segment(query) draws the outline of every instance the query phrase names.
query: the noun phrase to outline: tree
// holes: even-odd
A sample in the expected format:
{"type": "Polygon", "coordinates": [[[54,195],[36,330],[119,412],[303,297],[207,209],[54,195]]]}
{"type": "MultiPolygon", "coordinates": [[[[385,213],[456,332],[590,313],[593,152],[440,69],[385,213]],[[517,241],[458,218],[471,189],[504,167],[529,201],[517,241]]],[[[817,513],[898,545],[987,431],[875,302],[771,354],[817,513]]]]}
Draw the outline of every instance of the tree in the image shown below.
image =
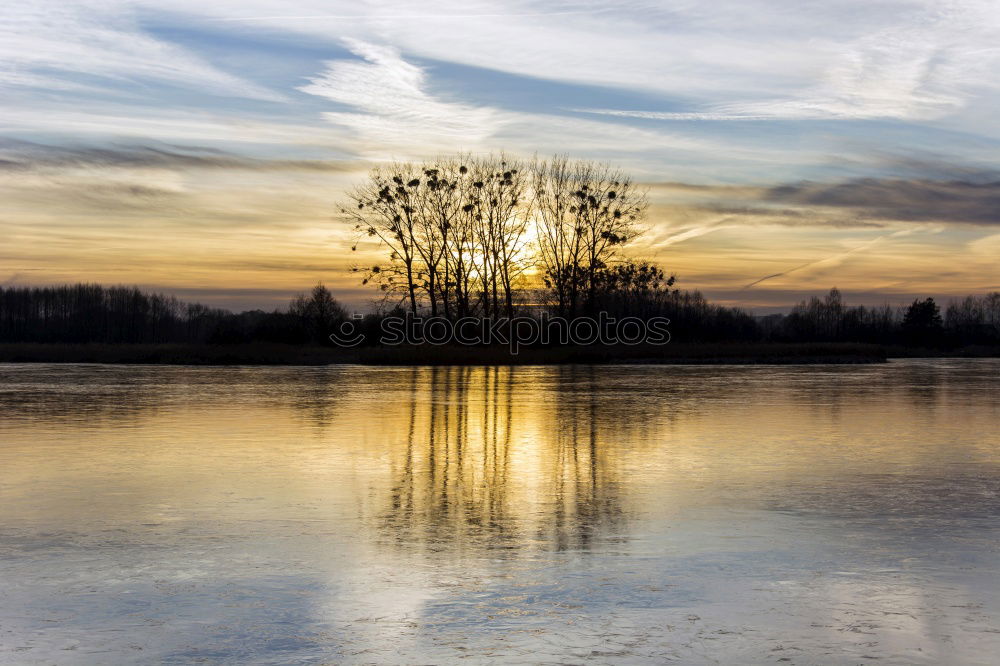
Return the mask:
{"type": "Polygon", "coordinates": [[[347,313],[323,284],[319,283],[314,287],[309,295],[299,294],[292,301],[289,307],[289,313],[299,318],[315,343],[329,344],[329,336],[333,331],[336,324],[346,319],[347,313]]]}
{"type": "Polygon", "coordinates": [[[484,316],[512,315],[516,282],[530,263],[525,251],[529,212],[526,194],[528,180],[520,162],[502,155],[462,156],[423,163],[398,163],[372,170],[366,181],[349,194],[350,204],[340,209],[363,238],[372,238],[387,252],[389,264],[355,269],[364,272],[363,284],[374,280],[386,294],[402,294],[414,315],[425,301],[433,314],[466,316],[476,311],[484,316]]]}
{"type": "Polygon", "coordinates": [[[665,303],[676,290],[671,289],[676,281],[676,276],[667,274],[653,263],[628,260],[606,267],[600,271],[598,279],[598,288],[595,305],[606,311],[617,316],[634,316],[647,318],[661,314],[665,303]]]}
{"type": "Polygon", "coordinates": [[[865,315],[861,308],[850,308],[845,305],[840,291],[834,286],[822,300],[815,296],[796,305],[788,316],[784,326],[793,338],[817,341],[833,341],[842,339],[848,331],[860,327],[865,315]]]}
{"type": "Polygon", "coordinates": [[[943,325],[939,307],[932,298],[928,297],[924,301],[916,300],[908,307],[903,317],[902,328],[904,335],[910,344],[935,344],[940,342],[943,325]]]}
{"type": "Polygon", "coordinates": [[[510,160],[502,154],[472,161],[473,177],[470,203],[478,245],[478,260],[472,263],[479,275],[483,315],[499,316],[502,308],[508,317],[513,316],[513,296],[514,282],[526,266],[523,255],[525,234],[530,213],[525,205],[525,192],[527,185],[523,166],[519,161],[510,160]]]}
{"type": "Polygon", "coordinates": [[[418,197],[415,189],[420,183],[415,164],[395,163],[387,167],[376,167],[370,173],[368,179],[348,194],[354,206],[340,209],[353,221],[355,230],[369,237],[377,238],[389,251],[390,266],[387,272],[379,265],[373,266],[367,273],[363,283],[375,278],[384,291],[391,292],[403,287],[409,300],[411,312],[417,313],[417,267],[418,255],[417,246],[417,209],[418,197]]]}
{"type": "Polygon", "coordinates": [[[995,292],[982,296],[968,296],[960,301],[952,301],[948,306],[945,317],[945,326],[955,342],[965,344],[997,344],[1000,340],[1000,292],[995,292]]]}
{"type": "Polygon", "coordinates": [[[646,196],[623,174],[605,165],[557,157],[547,162],[526,163],[502,154],[481,156],[464,155],[421,163],[397,163],[371,170],[366,180],[349,194],[349,203],[340,209],[363,239],[373,239],[387,255],[389,263],[354,268],[364,274],[363,283],[374,282],[390,297],[399,295],[414,315],[426,304],[431,314],[462,317],[477,314],[484,317],[513,316],[515,297],[529,267],[538,266],[561,314],[572,316],[594,310],[606,271],[619,259],[618,251],[638,234],[637,223],[647,208],[646,196]],[[529,244],[531,226],[536,233],[534,245],[529,244]]]}
{"type": "Polygon", "coordinates": [[[646,193],[635,186],[625,174],[606,165],[585,161],[571,162],[565,157],[555,157],[547,162],[536,163],[533,168],[533,206],[537,222],[538,258],[546,285],[554,294],[560,313],[571,316],[593,310],[603,270],[611,264],[622,247],[638,235],[637,223],[643,216],[648,206],[646,193]]]}

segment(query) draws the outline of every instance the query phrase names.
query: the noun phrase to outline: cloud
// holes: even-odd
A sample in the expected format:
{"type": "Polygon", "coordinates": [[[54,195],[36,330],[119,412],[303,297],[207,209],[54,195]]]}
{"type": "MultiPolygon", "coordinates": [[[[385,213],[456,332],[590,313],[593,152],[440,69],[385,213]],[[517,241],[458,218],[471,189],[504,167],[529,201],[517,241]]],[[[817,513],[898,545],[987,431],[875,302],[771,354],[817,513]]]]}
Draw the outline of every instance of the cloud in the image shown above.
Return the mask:
{"type": "Polygon", "coordinates": [[[689,121],[746,121],[769,120],[775,119],[770,115],[760,115],[739,114],[720,112],[673,112],[639,111],[608,109],[575,108],[574,112],[617,117],[650,120],[689,121]]]}
{"type": "Polygon", "coordinates": [[[800,118],[892,118],[911,120],[953,115],[996,89],[990,72],[999,54],[991,42],[999,17],[982,3],[963,0],[942,6],[922,0],[899,0],[888,8],[854,0],[839,0],[821,5],[757,0],[721,0],[711,3],[588,0],[583,3],[544,3],[539,0],[444,0],[426,8],[395,0],[370,5],[326,0],[217,2],[130,0],[5,5],[8,29],[0,28],[0,56],[6,55],[8,86],[62,90],[52,99],[6,104],[0,129],[146,134],[163,139],[202,139],[211,132],[221,140],[252,141],[252,126],[269,125],[262,142],[309,143],[308,131],[270,131],[298,120],[316,129],[314,106],[295,93],[302,55],[346,43],[360,59],[336,59],[299,89],[339,105],[327,112],[329,140],[375,159],[460,149],[567,150],[585,156],[628,158],[637,169],[697,173],[705,179],[741,177],[761,168],[790,170],[826,157],[828,148],[822,132],[788,145],[751,132],[713,137],[706,128],[654,128],[621,122],[629,119],[770,121],[800,118]],[[272,99],[283,93],[250,81],[259,69],[273,80],[285,74],[289,104],[260,115],[224,113],[232,118],[197,117],[202,109],[162,109],[143,102],[139,95],[164,83],[215,93],[272,99]],[[577,103],[548,108],[530,93],[542,79],[569,86],[577,103]],[[461,80],[480,74],[454,64],[507,73],[490,93],[466,91],[461,80]],[[600,115],[587,120],[566,116],[587,92],[609,104],[588,109],[600,115]],[[228,51],[229,40],[236,44],[262,42],[268,67],[242,60],[242,46],[228,51]],[[104,103],[58,108],[53,99],[86,97],[88,90],[104,91],[104,103]],[[663,100],[668,109],[613,109],[616,94],[635,104],[663,100]],[[133,95],[129,109],[106,103],[111,89],[133,95]],[[447,71],[447,89],[435,75],[447,71]]]}
{"type": "Polygon", "coordinates": [[[213,148],[191,147],[164,147],[144,145],[132,145],[109,147],[86,146],[82,147],[56,146],[18,140],[0,139],[0,171],[26,171],[42,169],[59,169],[85,167],[95,168],[146,169],[207,169],[269,171],[315,171],[346,172],[358,170],[358,164],[348,161],[263,159],[239,155],[213,148]]]}
{"type": "Polygon", "coordinates": [[[304,92],[322,97],[357,110],[350,112],[331,111],[322,114],[327,121],[351,130],[357,137],[360,144],[405,147],[439,146],[439,150],[479,145],[498,129],[500,120],[495,110],[438,99],[427,91],[427,76],[421,68],[404,60],[396,49],[355,40],[347,40],[350,51],[363,58],[364,62],[342,60],[326,62],[326,71],[298,89],[304,92]]]}
{"type": "Polygon", "coordinates": [[[266,117],[235,111],[215,111],[153,107],[140,107],[95,101],[53,102],[41,105],[31,100],[1,101],[0,106],[0,131],[16,135],[46,133],[76,141],[104,142],[130,137],[138,141],[197,142],[212,145],[239,145],[250,150],[280,146],[301,150],[323,148],[329,153],[344,155],[344,134],[331,128],[299,122],[285,117],[266,117]]]}
{"type": "MultiPolygon", "coordinates": [[[[493,106],[473,105],[451,100],[444,92],[434,92],[426,69],[410,62],[395,48],[354,40],[346,40],[349,50],[360,58],[328,61],[325,70],[298,89],[344,106],[350,110],[322,112],[322,118],[344,131],[346,145],[359,154],[374,159],[423,157],[450,151],[504,149],[527,156],[537,152],[562,152],[568,144],[581,153],[628,156],[635,162],[643,155],[671,149],[678,159],[690,159],[713,148],[721,150],[723,143],[719,142],[558,115],[513,111],[493,106]]],[[[731,150],[730,159],[737,163],[750,158],[740,150],[731,150]]],[[[753,159],[762,159],[761,153],[754,153],[753,159]]]]}
{"type": "MultiPolygon", "coordinates": [[[[795,66],[777,67],[759,72],[762,90],[751,97],[737,94],[716,95],[717,99],[683,111],[635,110],[584,108],[580,112],[649,120],[684,121],[833,120],[891,119],[917,121],[942,118],[964,107],[970,99],[994,87],[989,74],[1000,64],[1000,51],[990,44],[1000,21],[1000,15],[981,2],[937,4],[904,3],[892,23],[880,26],[878,19],[865,26],[854,23],[867,17],[868,12],[859,12],[860,17],[840,16],[837,21],[854,33],[841,36],[828,27],[813,25],[808,40],[800,44],[800,55],[815,68],[812,78],[802,77],[795,86],[768,86],[782,76],[794,72],[795,66]]],[[[830,3],[830,9],[847,11],[852,3],[830,3]]]]}
{"type": "Polygon", "coordinates": [[[353,13],[300,15],[284,14],[268,16],[248,16],[219,18],[214,20],[226,22],[248,22],[336,20],[341,21],[349,20],[370,21],[422,21],[431,22],[470,19],[515,18],[533,18],[601,13],[611,11],[611,7],[574,10],[513,13],[509,12],[491,13],[441,13],[437,12],[427,13],[353,13]]]}
{"type": "Polygon", "coordinates": [[[707,185],[672,182],[651,184],[652,198],[666,209],[662,215],[676,217],[678,213],[709,215],[730,215],[745,223],[799,225],[851,228],[882,227],[895,222],[911,222],[974,225],[1000,225],[1000,170],[942,162],[921,158],[893,158],[891,168],[924,177],[902,178],[864,178],[830,181],[803,181],[764,185],[707,185]]]}
{"type": "Polygon", "coordinates": [[[971,54],[941,40],[941,32],[948,33],[958,28],[945,18],[932,21],[922,20],[929,25],[902,25],[864,35],[850,43],[829,62],[818,84],[805,87],[786,97],[760,101],[737,101],[715,106],[713,111],[723,117],[737,118],[744,117],[784,119],[831,119],[854,120],[889,118],[905,120],[926,120],[942,117],[962,107],[969,91],[962,90],[964,84],[974,85],[979,81],[963,76],[971,54]]]}
{"type": "Polygon", "coordinates": [[[653,246],[657,248],[664,248],[689,239],[700,237],[712,232],[732,228],[732,225],[728,225],[721,223],[699,226],[683,230],[669,235],[661,241],[655,242],[653,246]]]}
{"type": "Polygon", "coordinates": [[[111,1],[89,2],[46,0],[27,2],[6,2],[0,8],[0,87],[25,87],[46,90],[84,90],[109,91],[138,87],[147,82],[154,81],[192,88],[218,95],[243,97],[271,101],[288,101],[285,96],[218,69],[181,47],[154,37],[140,27],[131,3],[111,1]]]}
{"type": "Polygon", "coordinates": [[[761,193],[764,200],[804,206],[844,209],[861,218],[905,221],[946,222],[991,225],[1000,224],[1000,179],[990,182],[912,180],[867,178],[839,183],[804,182],[773,187],[761,193]]]}
{"type": "MultiPolygon", "coordinates": [[[[125,236],[153,223],[163,228],[173,225],[195,229],[210,223],[214,229],[266,229],[270,235],[309,225],[330,227],[338,198],[351,180],[363,173],[366,166],[353,160],[296,160],[244,156],[212,147],[129,144],[63,146],[0,138],[0,196],[5,202],[5,214],[0,223],[7,231],[8,244],[47,233],[54,238],[81,227],[117,229],[125,236]]],[[[242,235],[239,243],[246,243],[249,237],[242,235]]]]}
{"type": "MultiPolygon", "coordinates": [[[[783,277],[809,269],[818,268],[830,269],[842,265],[848,258],[857,253],[866,251],[888,239],[897,238],[911,235],[918,230],[911,228],[907,228],[889,234],[885,234],[869,240],[845,251],[839,252],[821,259],[805,263],[784,271],[764,276],[745,285],[742,289],[749,289],[768,280],[783,277]]],[[[940,233],[941,229],[924,229],[929,233],[940,233]]]]}
{"type": "MultiPolygon", "coordinates": [[[[591,111],[627,117],[683,120],[800,119],[930,119],[949,115],[997,85],[991,83],[1000,55],[994,44],[1000,17],[991,3],[978,0],[898,0],[886,6],[858,0],[834,0],[821,5],[784,0],[721,0],[711,3],[590,0],[584,3],[554,3],[537,0],[442,0],[426,11],[415,11],[412,1],[386,0],[370,7],[346,1],[299,0],[292,11],[280,0],[247,0],[238,4],[174,0],[171,10],[212,19],[213,23],[309,35],[316,39],[339,42],[345,38],[386,45],[421,59],[460,64],[539,79],[664,95],[688,108],[634,110],[598,109],[591,111]]],[[[158,11],[161,2],[138,0],[149,11],[158,11]]]]}

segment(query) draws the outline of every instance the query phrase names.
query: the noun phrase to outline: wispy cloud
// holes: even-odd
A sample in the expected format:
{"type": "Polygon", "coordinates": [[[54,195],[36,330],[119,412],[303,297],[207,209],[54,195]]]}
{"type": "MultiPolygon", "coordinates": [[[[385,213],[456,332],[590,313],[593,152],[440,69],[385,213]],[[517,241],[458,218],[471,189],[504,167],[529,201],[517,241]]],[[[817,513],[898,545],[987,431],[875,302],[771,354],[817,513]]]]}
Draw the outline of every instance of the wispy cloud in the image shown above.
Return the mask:
{"type": "Polygon", "coordinates": [[[381,12],[369,13],[317,14],[308,15],[282,14],[267,16],[248,16],[216,18],[211,20],[225,22],[312,21],[316,20],[357,21],[375,22],[382,21],[424,21],[431,22],[473,19],[518,18],[534,18],[606,13],[612,11],[610,7],[557,11],[477,13],[461,13],[457,12],[445,13],[436,12],[422,13],[385,13],[381,12]]]}
{"type": "Polygon", "coordinates": [[[739,114],[720,112],[669,112],[602,109],[575,108],[570,110],[578,113],[648,120],[687,121],[741,121],[774,120],[773,115],[759,115],[739,114]]]}
{"type": "Polygon", "coordinates": [[[746,223],[759,223],[850,228],[880,227],[897,222],[914,222],[959,225],[1000,225],[1000,171],[941,163],[917,161],[908,164],[914,174],[926,174],[937,178],[868,178],[826,181],[802,181],[763,186],[696,185],[681,183],[658,183],[653,185],[653,195],[671,209],[664,214],[676,211],[701,211],[703,215],[732,215],[746,223]]]}
{"type": "MultiPolygon", "coordinates": [[[[674,121],[833,120],[896,119],[914,121],[940,118],[964,107],[969,99],[991,87],[986,72],[1000,64],[1000,49],[990,42],[1000,20],[983,2],[954,2],[945,4],[912,3],[912,8],[901,7],[892,24],[881,26],[875,21],[846,38],[820,27],[802,47],[802,56],[819,68],[811,79],[781,91],[776,86],[768,90],[768,75],[781,76],[793,72],[795,67],[759,73],[764,86],[753,98],[731,93],[696,108],[680,111],[632,110],[582,107],[581,112],[629,118],[674,121]]],[[[844,16],[842,26],[850,26],[851,17],[844,16]]]]}
{"type": "Polygon", "coordinates": [[[47,90],[98,90],[106,92],[147,84],[152,81],[196,89],[218,95],[243,97],[272,101],[288,101],[286,96],[221,70],[176,44],[157,39],[140,27],[131,3],[110,1],[100,2],[64,2],[56,0],[35,0],[31,2],[8,2],[0,5],[0,87],[26,87],[47,90]]]}
{"type": "Polygon", "coordinates": [[[351,161],[266,159],[244,156],[213,148],[195,147],[175,147],[140,145],[118,145],[111,147],[50,145],[33,142],[0,138],[0,171],[21,171],[86,167],[129,169],[196,169],[266,171],[325,171],[334,172],[357,171],[359,164],[351,161]]]}
{"type": "Polygon", "coordinates": [[[680,242],[694,238],[700,237],[712,232],[723,230],[731,226],[720,223],[712,225],[705,225],[687,229],[683,231],[671,234],[655,245],[658,248],[665,248],[680,242]]]}
{"type": "MultiPolygon", "coordinates": [[[[627,120],[768,121],[891,118],[911,121],[952,115],[997,92],[991,76],[1000,56],[992,38],[1000,20],[988,3],[966,0],[940,3],[923,0],[901,0],[887,8],[856,0],[837,0],[820,6],[752,0],[721,0],[711,3],[590,0],[585,3],[544,3],[539,0],[445,0],[426,8],[399,0],[370,4],[323,0],[247,0],[239,3],[175,0],[167,7],[153,0],[103,0],[99,3],[43,1],[4,5],[0,33],[0,86],[86,94],[87,90],[141,93],[144,86],[165,83],[217,94],[297,102],[292,78],[283,89],[253,81],[260,68],[208,55],[228,38],[278,37],[272,44],[291,44],[290,36],[305,35],[309,45],[349,46],[363,61],[336,60],[301,89],[347,107],[329,112],[328,119],[368,156],[389,155],[419,143],[468,148],[543,126],[530,137],[535,140],[567,118],[561,108],[538,108],[520,117],[504,115],[505,103],[477,101],[458,85],[440,86],[427,64],[469,66],[535,80],[601,87],[605,101],[617,89],[670,100],[669,109],[566,105],[595,115],[590,125],[576,125],[580,134],[600,136],[599,125],[623,126],[627,120]],[[186,36],[181,46],[156,26],[201,30],[201,37],[186,36]]],[[[749,133],[728,136],[727,162],[714,170],[740,172],[740,162],[774,165],[808,157],[797,151],[760,141],[749,133]]],[[[647,124],[642,132],[620,135],[617,153],[644,152],[650,137],[662,136],[655,144],[676,148],[680,140],[700,139],[704,156],[716,149],[704,128],[672,128],[670,137],[647,124]]],[[[292,110],[277,107],[274,120],[292,110]]],[[[524,113],[524,98],[511,99],[524,113]]],[[[268,50],[269,58],[280,60],[280,52],[268,50]]],[[[664,166],[676,155],[658,157],[664,166]]]]}
{"type": "MultiPolygon", "coordinates": [[[[810,269],[819,268],[831,269],[841,265],[851,256],[871,249],[888,239],[897,238],[910,235],[917,231],[912,228],[907,228],[889,234],[885,234],[869,240],[847,250],[813,261],[807,262],[784,271],[767,275],[757,279],[743,286],[743,289],[750,289],[766,281],[786,276],[810,269]]],[[[930,233],[940,233],[941,228],[931,228],[924,230],[930,233]]]]}
{"type": "MultiPolygon", "coordinates": [[[[611,152],[626,153],[636,157],[648,152],[672,149],[679,158],[695,153],[703,154],[712,144],[721,149],[722,144],[714,141],[634,128],[621,128],[611,124],[542,113],[519,112],[487,105],[473,105],[451,99],[446,93],[432,90],[427,69],[408,60],[396,48],[355,40],[346,40],[347,47],[359,58],[328,61],[324,71],[298,89],[344,106],[350,110],[322,112],[322,118],[344,131],[345,141],[359,154],[375,159],[435,154],[452,150],[492,150],[499,146],[524,154],[540,151],[560,152],[568,145],[590,154],[611,152]]],[[[747,157],[739,151],[733,151],[730,158],[736,162],[747,157]]]]}
{"type": "Polygon", "coordinates": [[[426,75],[423,69],[406,61],[396,49],[355,40],[347,40],[350,51],[363,58],[364,62],[343,60],[329,61],[325,72],[310,79],[310,84],[298,88],[304,92],[322,97],[357,110],[349,112],[331,111],[323,114],[328,121],[351,130],[357,137],[361,145],[378,146],[417,146],[438,145],[439,149],[476,145],[497,130],[499,119],[493,110],[440,99],[428,92],[426,75]]]}
{"type": "Polygon", "coordinates": [[[996,179],[988,182],[960,180],[935,181],[869,178],[838,183],[803,182],[772,187],[762,193],[763,200],[815,207],[825,207],[848,210],[854,215],[869,219],[963,223],[992,225],[1000,224],[1000,173],[996,179]]]}
{"type": "Polygon", "coordinates": [[[75,141],[102,141],[128,139],[140,141],[195,142],[207,144],[241,144],[249,149],[272,146],[323,148],[332,154],[343,153],[344,134],[317,123],[311,125],[282,117],[262,117],[257,114],[241,113],[230,110],[200,110],[184,108],[139,107],[100,101],[54,102],[40,106],[35,99],[10,101],[0,100],[0,131],[16,134],[40,132],[70,137],[75,141]]]}

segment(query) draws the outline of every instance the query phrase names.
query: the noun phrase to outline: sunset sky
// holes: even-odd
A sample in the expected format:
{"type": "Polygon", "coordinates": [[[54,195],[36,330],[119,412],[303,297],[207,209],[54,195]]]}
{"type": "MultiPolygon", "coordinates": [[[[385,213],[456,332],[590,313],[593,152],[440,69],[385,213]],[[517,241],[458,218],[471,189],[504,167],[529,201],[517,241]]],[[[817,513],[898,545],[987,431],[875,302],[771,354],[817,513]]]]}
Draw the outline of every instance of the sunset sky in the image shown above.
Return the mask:
{"type": "Polygon", "coordinates": [[[412,2],[221,0],[47,2],[3,2],[0,18],[0,285],[90,282],[134,284],[233,309],[274,308],[321,279],[357,308],[373,295],[347,268],[372,250],[350,253],[351,232],[335,215],[344,191],[379,161],[428,157],[455,151],[563,154],[611,162],[650,188],[648,232],[631,251],[678,274],[680,288],[699,289],[720,302],[770,312],[837,285],[851,302],[881,303],[1000,290],[1000,8],[995,0],[637,2],[633,0],[412,2]]]}

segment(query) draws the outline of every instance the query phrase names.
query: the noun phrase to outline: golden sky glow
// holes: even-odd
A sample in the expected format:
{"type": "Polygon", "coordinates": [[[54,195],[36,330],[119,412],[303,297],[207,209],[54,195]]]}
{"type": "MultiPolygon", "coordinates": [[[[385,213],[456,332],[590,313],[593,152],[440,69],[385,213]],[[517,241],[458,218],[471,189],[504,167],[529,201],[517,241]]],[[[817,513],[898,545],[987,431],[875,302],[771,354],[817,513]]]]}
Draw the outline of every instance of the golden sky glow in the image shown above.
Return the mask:
{"type": "MultiPolygon", "coordinates": [[[[4,258],[6,282],[35,284],[73,282],[134,283],[178,293],[183,297],[233,307],[277,307],[293,293],[323,280],[358,308],[376,294],[361,286],[349,266],[385,260],[373,244],[362,242],[352,254],[353,232],[335,215],[345,187],[364,177],[363,164],[327,168],[278,168],[259,170],[228,168],[57,168],[0,174],[0,194],[6,203],[4,258]]],[[[948,297],[1000,288],[996,259],[1000,236],[987,227],[930,220],[912,221],[881,219],[843,226],[824,222],[852,211],[807,206],[783,207],[778,214],[746,207],[759,205],[759,197],[751,187],[703,193],[695,202],[670,185],[652,185],[647,232],[630,251],[636,257],[654,260],[678,275],[680,287],[701,290],[722,301],[760,309],[784,305],[835,286],[865,302],[898,302],[924,293],[948,297]],[[712,210],[740,204],[745,210],[734,212],[712,210]]]]}
{"type": "Polygon", "coordinates": [[[275,307],[321,280],[359,309],[373,296],[349,273],[349,265],[380,260],[366,244],[352,255],[349,229],[334,219],[345,190],[376,163],[464,151],[554,154],[611,162],[651,188],[648,234],[631,251],[678,274],[680,288],[699,289],[716,300],[769,312],[837,285],[850,302],[899,303],[927,295],[943,298],[1000,289],[1000,126],[996,116],[999,12],[989,3],[961,0],[942,12],[935,1],[907,0],[887,6],[844,0],[816,6],[741,0],[708,3],[643,3],[437,2],[416,11],[410,3],[295,2],[171,3],[170,12],[147,0],[115,0],[104,3],[7,3],[0,11],[0,268],[0,284],[51,284],[78,281],[135,284],[230,308],[275,307]]]}

